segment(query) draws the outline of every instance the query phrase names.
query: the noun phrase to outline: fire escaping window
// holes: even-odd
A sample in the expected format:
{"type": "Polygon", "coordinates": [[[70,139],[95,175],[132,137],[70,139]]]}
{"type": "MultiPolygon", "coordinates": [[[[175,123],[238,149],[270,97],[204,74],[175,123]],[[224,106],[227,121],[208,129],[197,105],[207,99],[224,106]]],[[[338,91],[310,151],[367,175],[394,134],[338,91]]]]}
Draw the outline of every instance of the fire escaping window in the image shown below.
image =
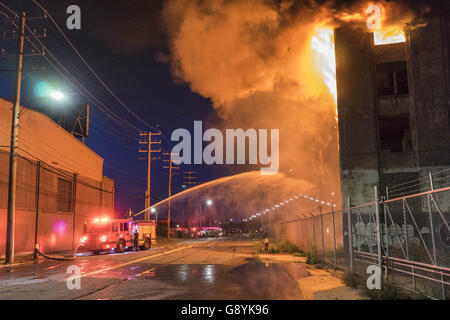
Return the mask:
{"type": "Polygon", "coordinates": [[[72,212],[72,200],[73,202],[72,196],[73,182],[71,181],[60,178],[58,178],[57,195],[57,210],[60,212],[72,212]]]}
{"type": "Polygon", "coordinates": [[[407,65],[405,61],[401,61],[399,62],[385,63],[376,65],[376,69],[377,91],[378,96],[396,95],[409,94],[408,83],[407,65]]]}
{"type": "Polygon", "coordinates": [[[410,150],[411,144],[411,138],[409,122],[409,115],[403,115],[399,116],[380,117],[380,136],[381,150],[389,150],[393,153],[399,153],[406,152],[410,150]]]}

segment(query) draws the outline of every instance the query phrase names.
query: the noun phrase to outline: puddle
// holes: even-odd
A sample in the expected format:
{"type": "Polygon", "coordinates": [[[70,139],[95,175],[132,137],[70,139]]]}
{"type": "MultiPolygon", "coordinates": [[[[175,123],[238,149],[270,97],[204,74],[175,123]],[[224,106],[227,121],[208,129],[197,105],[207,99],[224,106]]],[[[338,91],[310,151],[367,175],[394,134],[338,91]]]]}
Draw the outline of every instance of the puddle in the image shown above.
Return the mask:
{"type": "MultiPolygon", "coordinates": [[[[249,262],[237,267],[232,268],[224,265],[215,265],[211,264],[207,265],[188,264],[176,265],[148,265],[149,272],[141,272],[144,270],[139,270],[139,274],[130,275],[132,280],[145,281],[145,280],[162,281],[170,286],[184,288],[185,291],[177,295],[174,299],[192,299],[196,300],[209,299],[214,299],[227,300],[231,299],[244,300],[253,299],[258,300],[281,299],[302,299],[301,294],[296,282],[286,273],[280,265],[276,264],[267,264],[255,262],[249,262]]],[[[130,269],[128,272],[133,273],[130,269]]]]}
{"type": "Polygon", "coordinates": [[[285,270],[288,272],[290,276],[297,280],[307,277],[311,275],[306,269],[305,265],[303,263],[291,262],[284,265],[285,270]]]}

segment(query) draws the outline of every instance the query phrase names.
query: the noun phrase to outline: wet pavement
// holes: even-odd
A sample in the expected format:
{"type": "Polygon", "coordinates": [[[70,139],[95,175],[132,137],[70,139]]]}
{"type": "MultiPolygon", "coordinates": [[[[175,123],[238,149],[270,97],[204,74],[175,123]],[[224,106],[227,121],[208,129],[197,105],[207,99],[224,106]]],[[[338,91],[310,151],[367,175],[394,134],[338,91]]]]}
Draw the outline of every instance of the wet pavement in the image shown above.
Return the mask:
{"type": "MultiPolygon", "coordinates": [[[[176,247],[163,250],[152,250],[119,254],[91,256],[85,255],[79,257],[74,261],[59,262],[46,260],[36,264],[29,264],[0,268],[0,299],[174,299],[210,300],[251,299],[263,300],[270,299],[286,299],[295,300],[303,298],[292,272],[286,273],[287,268],[298,269],[299,264],[260,263],[253,254],[253,243],[249,241],[221,241],[217,240],[186,243],[176,247]],[[81,288],[73,290],[67,289],[67,268],[72,265],[79,267],[81,271],[80,282],[81,288]]],[[[298,277],[306,276],[299,268],[298,277]]]]}

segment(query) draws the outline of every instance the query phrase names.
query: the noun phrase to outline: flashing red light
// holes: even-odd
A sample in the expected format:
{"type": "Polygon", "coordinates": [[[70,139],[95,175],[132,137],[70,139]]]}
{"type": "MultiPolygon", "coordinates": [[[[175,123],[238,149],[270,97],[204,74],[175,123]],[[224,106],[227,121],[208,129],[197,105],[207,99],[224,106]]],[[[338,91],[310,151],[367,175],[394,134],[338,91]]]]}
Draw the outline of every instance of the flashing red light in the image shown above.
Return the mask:
{"type": "Polygon", "coordinates": [[[106,223],[110,221],[111,220],[107,217],[102,217],[104,218],[95,218],[93,219],[93,223],[106,223]]]}

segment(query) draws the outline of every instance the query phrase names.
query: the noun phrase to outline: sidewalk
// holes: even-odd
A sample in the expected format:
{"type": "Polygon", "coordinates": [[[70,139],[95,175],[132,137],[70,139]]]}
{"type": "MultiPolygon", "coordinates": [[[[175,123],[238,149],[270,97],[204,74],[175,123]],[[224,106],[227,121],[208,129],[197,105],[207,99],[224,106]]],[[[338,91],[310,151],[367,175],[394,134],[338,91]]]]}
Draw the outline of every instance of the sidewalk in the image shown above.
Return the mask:
{"type": "Polygon", "coordinates": [[[6,267],[9,267],[19,265],[27,263],[31,263],[33,260],[33,252],[27,252],[25,253],[19,253],[15,255],[15,260],[13,264],[6,265],[5,262],[5,257],[4,255],[0,256],[0,268],[8,266],[6,267]]]}
{"type": "Polygon", "coordinates": [[[293,279],[297,281],[299,289],[306,300],[368,300],[361,290],[348,287],[342,280],[343,272],[329,268],[327,269],[321,269],[316,266],[306,264],[306,258],[294,256],[289,254],[259,254],[260,261],[270,263],[279,263],[283,265],[284,269],[293,279]]]}
{"type": "Polygon", "coordinates": [[[307,300],[369,300],[360,289],[354,289],[349,287],[341,280],[343,272],[332,269],[325,270],[317,268],[316,266],[304,264],[306,270],[310,275],[306,277],[302,278],[297,281],[300,289],[307,300]]]}

